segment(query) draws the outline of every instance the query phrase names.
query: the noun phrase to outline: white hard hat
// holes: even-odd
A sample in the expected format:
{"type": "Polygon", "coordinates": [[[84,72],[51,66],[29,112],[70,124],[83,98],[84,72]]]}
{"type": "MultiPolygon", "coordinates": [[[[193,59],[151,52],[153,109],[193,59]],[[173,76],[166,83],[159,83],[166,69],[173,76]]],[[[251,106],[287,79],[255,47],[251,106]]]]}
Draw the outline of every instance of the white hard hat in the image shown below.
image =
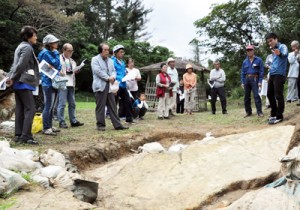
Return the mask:
{"type": "Polygon", "coordinates": [[[119,50],[121,49],[125,49],[123,45],[117,45],[113,47],[113,51],[114,53],[119,50]]]}
{"type": "Polygon", "coordinates": [[[49,34],[47,35],[43,38],[43,44],[47,44],[54,43],[59,41],[59,39],[54,36],[55,35],[49,34]]]}

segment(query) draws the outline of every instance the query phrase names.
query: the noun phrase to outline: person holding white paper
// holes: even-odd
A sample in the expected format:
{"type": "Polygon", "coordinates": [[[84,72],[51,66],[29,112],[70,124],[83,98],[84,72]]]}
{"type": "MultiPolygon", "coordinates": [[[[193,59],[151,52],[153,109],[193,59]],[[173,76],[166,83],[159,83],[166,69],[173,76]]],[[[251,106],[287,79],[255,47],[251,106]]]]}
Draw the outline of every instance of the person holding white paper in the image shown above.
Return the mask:
{"type": "Polygon", "coordinates": [[[226,76],[224,70],[222,69],[219,61],[215,61],[214,63],[214,67],[215,67],[210,73],[210,81],[213,82],[213,86],[211,88],[211,102],[212,114],[216,114],[216,101],[218,95],[219,97],[221,102],[222,112],[223,114],[227,114],[227,107],[226,94],[224,84],[225,86],[226,76]]]}
{"type": "Polygon", "coordinates": [[[66,106],[66,102],[68,102],[68,112],[69,116],[70,124],[73,127],[83,126],[84,124],[77,120],[76,116],[75,87],[75,75],[84,65],[83,61],[78,67],[75,61],[71,58],[73,53],[73,47],[70,43],[65,43],[63,46],[63,52],[60,56],[60,60],[62,65],[61,74],[61,76],[67,79],[68,80],[66,84],[67,88],[65,89],[60,89],[58,92],[58,98],[59,96],[57,111],[57,115],[59,122],[59,127],[62,128],[68,128],[68,126],[65,121],[64,112],[66,106]]]}
{"type": "Polygon", "coordinates": [[[91,62],[91,66],[93,75],[93,82],[92,87],[95,94],[96,102],[96,110],[95,108],[97,130],[101,131],[105,131],[106,127],[105,114],[105,106],[107,106],[113,126],[116,130],[121,130],[128,129],[128,127],[122,125],[118,116],[117,115],[117,109],[115,101],[114,93],[110,89],[110,84],[114,83],[116,79],[116,71],[112,59],[108,57],[109,55],[109,45],[105,43],[101,43],[98,48],[99,55],[93,57],[91,62]]]}
{"type": "Polygon", "coordinates": [[[127,75],[132,75],[133,78],[130,80],[128,80],[126,81],[127,87],[134,99],[135,100],[137,99],[138,89],[138,81],[142,80],[141,79],[141,75],[139,69],[135,68],[134,67],[134,60],[131,58],[129,58],[127,62],[127,66],[126,71],[127,69],[127,75]]]}
{"type": "MultiPolygon", "coordinates": [[[[59,130],[52,126],[53,110],[53,109],[57,95],[57,90],[55,90],[52,86],[52,80],[46,75],[42,73],[42,86],[44,97],[44,108],[42,116],[43,116],[43,133],[46,135],[51,135],[55,136],[58,131],[59,133],[59,130]]],[[[51,66],[48,67],[52,68],[52,67],[60,71],[61,69],[60,54],[59,56],[58,47],[59,39],[54,36],[55,35],[50,34],[45,37],[43,41],[45,42],[45,48],[46,50],[41,51],[38,57],[40,58],[40,62],[44,60],[51,66]]]]}
{"type": "Polygon", "coordinates": [[[16,108],[15,111],[15,141],[20,143],[33,144],[38,144],[38,142],[34,140],[31,132],[33,119],[35,112],[35,103],[32,91],[34,91],[36,86],[38,86],[39,82],[39,75],[38,62],[36,58],[33,50],[32,45],[36,44],[37,40],[37,30],[30,26],[24,26],[21,31],[21,35],[22,41],[15,51],[13,64],[11,69],[8,75],[8,86],[13,84],[13,88],[15,93],[16,108]]]}

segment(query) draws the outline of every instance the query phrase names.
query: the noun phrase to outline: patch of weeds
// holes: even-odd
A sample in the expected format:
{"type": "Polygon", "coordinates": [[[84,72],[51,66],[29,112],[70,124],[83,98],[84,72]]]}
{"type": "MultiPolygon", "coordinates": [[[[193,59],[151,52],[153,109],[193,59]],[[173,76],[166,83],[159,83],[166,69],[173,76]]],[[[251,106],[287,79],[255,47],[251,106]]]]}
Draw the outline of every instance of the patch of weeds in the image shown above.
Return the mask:
{"type": "Polygon", "coordinates": [[[26,180],[27,182],[31,183],[32,181],[31,174],[29,173],[21,173],[22,178],[26,180]]]}
{"type": "Polygon", "coordinates": [[[11,198],[7,200],[5,200],[5,201],[0,203],[0,210],[5,210],[10,208],[16,203],[16,199],[15,198],[11,198]]]}

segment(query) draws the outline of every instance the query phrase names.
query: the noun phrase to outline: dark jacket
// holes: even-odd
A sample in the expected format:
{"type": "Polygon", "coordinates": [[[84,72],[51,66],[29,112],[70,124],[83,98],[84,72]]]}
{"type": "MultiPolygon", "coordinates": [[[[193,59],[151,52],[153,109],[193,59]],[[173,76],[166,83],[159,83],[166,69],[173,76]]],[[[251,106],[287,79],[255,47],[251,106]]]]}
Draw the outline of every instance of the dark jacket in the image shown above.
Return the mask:
{"type": "Polygon", "coordinates": [[[27,42],[24,41],[20,43],[20,44],[15,51],[13,64],[9,73],[8,76],[10,79],[16,82],[21,82],[30,85],[34,87],[39,85],[39,71],[38,62],[35,56],[32,46],[27,42]],[[27,71],[30,70],[34,70],[34,75],[28,74],[27,71]]]}

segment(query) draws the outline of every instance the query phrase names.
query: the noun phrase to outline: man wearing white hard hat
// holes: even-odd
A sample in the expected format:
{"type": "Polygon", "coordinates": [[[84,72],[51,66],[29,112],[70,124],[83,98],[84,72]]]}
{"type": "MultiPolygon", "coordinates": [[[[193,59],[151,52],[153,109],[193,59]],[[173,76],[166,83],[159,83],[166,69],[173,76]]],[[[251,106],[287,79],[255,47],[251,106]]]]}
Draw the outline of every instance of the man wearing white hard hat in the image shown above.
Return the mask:
{"type": "Polygon", "coordinates": [[[175,116],[172,111],[176,109],[176,97],[179,86],[179,81],[177,69],[175,67],[175,59],[174,59],[171,57],[167,59],[167,63],[168,67],[167,70],[167,74],[170,76],[172,83],[176,83],[175,84],[172,90],[173,94],[173,97],[170,98],[168,106],[169,108],[169,115],[171,116],[175,116]]]}
{"type": "Polygon", "coordinates": [[[136,122],[133,121],[132,108],[132,102],[129,95],[126,85],[126,81],[122,81],[122,80],[126,75],[126,66],[124,60],[123,62],[124,53],[125,55],[124,46],[122,45],[116,45],[113,49],[114,57],[113,55],[111,59],[113,60],[115,69],[116,71],[116,79],[119,83],[119,89],[117,94],[118,95],[116,96],[121,98],[121,102],[122,112],[118,112],[122,115],[124,114],[126,118],[126,123],[132,124],[136,122]]]}

